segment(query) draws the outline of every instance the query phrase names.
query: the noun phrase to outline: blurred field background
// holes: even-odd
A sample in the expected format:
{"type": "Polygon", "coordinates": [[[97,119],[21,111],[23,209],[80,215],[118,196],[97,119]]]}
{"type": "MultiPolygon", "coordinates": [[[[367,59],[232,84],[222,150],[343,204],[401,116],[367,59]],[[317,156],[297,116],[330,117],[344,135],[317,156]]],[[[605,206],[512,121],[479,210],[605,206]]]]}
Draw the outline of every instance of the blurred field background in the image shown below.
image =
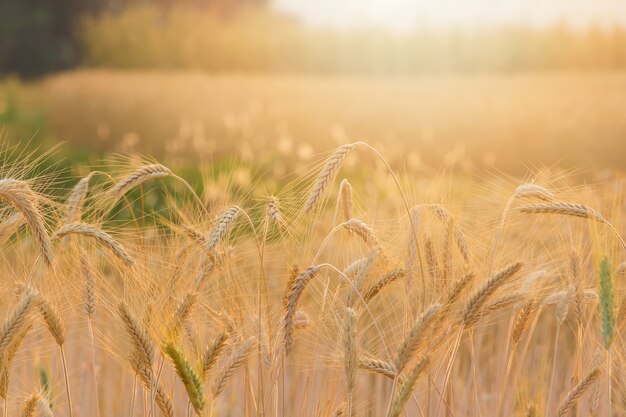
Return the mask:
{"type": "MultiPolygon", "coordinates": [[[[32,7],[15,0],[0,4],[0,136],[5,143],[25,142],[46,149],[63,142],[55,157],[70,166],[109,157],[115,153],[149,155],[169,164],[190,166],[232,158],[260,165],[280,160],[306,164],[319,153],[348,141],[365,140],[383,150],[394,163],[421,174],[434,174],[444,167],[461,173],[480,174],[487,168],[521,176],[538,166],[558,167],[584,175],[622,169],[626,139],[626,31],[619,13],[619,2],[601,2],[594,6],[604,14],[576,4],[564,9],[570,14],[542,21],[501,19],[479,23],[457,19],[441,25],[416,15],[415,24],[398,27],[364,23],[312,25],[294,2],[254,0],[224,1],[199,0],[118,2],[111,0],[41,2],[32,7]]],[[[312,10],[334,14],[327,1],[312,10]]],[[[486,15],[495,14],[479,1],[474,5],[486,15]]],[[[548,8],[529,1],[526,12],[548,8]]],[[[277,164],[272,169],[278,174],[292,168],[277,164]]],[[[359,9],[371,9],[375,2],[366,2],[359,9]]],[[[348,6],[343,5],[335,14],[340,18],[348,6]]]]}

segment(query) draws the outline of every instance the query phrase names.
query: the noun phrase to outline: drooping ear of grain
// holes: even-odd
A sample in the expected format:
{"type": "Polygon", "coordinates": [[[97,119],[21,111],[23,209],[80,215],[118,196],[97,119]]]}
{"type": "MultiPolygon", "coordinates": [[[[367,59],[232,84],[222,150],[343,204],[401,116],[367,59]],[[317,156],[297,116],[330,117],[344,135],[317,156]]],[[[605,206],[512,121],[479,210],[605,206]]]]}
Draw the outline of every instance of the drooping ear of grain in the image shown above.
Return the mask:
{"type": "Polygon", "coordinates": [[[354,148],[355,144],[346,144],[336,149],[329,157],[326,161],[315,182],[304,205],[303,210],[304,214],[311,212],[322,197],[329,184],[333,181],[338,171],[349,152],[354,148]]]}
{"type": "Polygon", "coordinates": [[[3,352],[18,336],[25,323],[27,322],[30,311],[36,301],[37,294],[33,289],[27,288],[16,307],[5,321],[0,331],[0,352],[3,352]]]}
{"type": "Polygon", "coordinates": [[[166,167],[160,164],[150,164],[139,168],[120,181],[109,190],[109,194],[117,198],[119,198],[131,189],[141,184],[150,179],[159,178],[164,178],[172,175],[172,172],[166,167]]]}
{"type": "Polygon", "coordinates": [[[51,243],[45,228],[45,224],[42,214],[37,208],[37,196],[25,182],[12,179],[0,179],[0,198],[7,201],[22,213],[34,236],[41,254],[45,262],[51,266],[54,257],[51,243]]]}
{"type": "Polygon", "coordinates": [[[369,225],[359,219],[351,219],[343,223],[344,228],[360,237],[366,245],[367,245],[371,248],[375,248],[380,246],[379,242],[374,232],[369,225]]]}
{"type": "Polygon", "coordinates": [[[141,368],[151,369],[154,355],[154,344],[147,330],[141,322],[137,320],[135,316],[130,311],[127,305],[123,303],[118,306],[120,316],[137,355],[137,358],[141,368]]]}
{"type": "Polygon", "coordinates": [[[441,311],[441,304],[435,303],[422,313],[416,321],[408,334],[405,338],[396,355],[395,366],[398,372],[402,372],[407,364],[411,359],[413,355],[418,349],[423,339],[427,337],[429,326],[434,323],[438,313],[441,311]]]}
{"type": "Polygon", "coordinates": [[[572,388],[563,400],[560,405],[557,412],[557,417],[566,417],[569,413],[573,406],[577,403],[580,398],[584,393],[594,382],[599,376],[601,372],[599,368],[596,368],[591,371],[580,381],[572,388]]]}
{"type": "Polygon", "coordinates": [[[19,350],[23,341],[32,328],[32,323],[29,322],[25,325],[12,342],[4,354],[0,355],[0,397],[6,400],[7,399],[7,395],[9,383],[12,363],[15,356],[19,350]]]}
{"type": "Polygon", "coordinates": [[[174,315],[172,318],[171,323],[167,332],[168,336],[175,340],[177,339],[183,326],[191,314],[198,297],[198,295],[195,291],[191,291],[186,294],[183,298],[178,305],[174,315]]]}
{"type": "Polygon", "coordinates": [[[210,234],[209,238],[207,242],[206,247],[207,252],[212,252],[215,248],[221,241],[224,237],[235,220],[240,212],[239,207],[233,206],[226,209],[220,214],[214,227],[210,234]]]}
{"type": "Polygon", "coordinates": [[[96,226],[84,223],[75,223],[63,226],[52,235],[52,239],[57,239],[70,234],[75,234],[88,237],[94,239],[107,248],[118,258],[128,266],[133,266],[135,263],[133,258],[129,255],[124,247],[120,243],[107,233],[96,226]]]}
{"type": "Polygon", "coordinates": [[[202,363],[202,379],[205,380],[210,372],[217,361],[220,355],[226,346],[229,338],[229,333],[225,331],[220,332],[211,345],[209,345],[204,353],[202,363]]]}
{"type": "Polygon", "coordinates": [[[530,322],[531,317],[532,317],[536,307],[535,301],[531,299],[524,304],[520,309],[516,315],[512,332],[512,340],[514,344],[518,344],[522,337],[530,322]]]}
{"type": "Polygon", "coordinates": [[[37,306],[42,317],[49,331],[59,346],[63,346],[65,339],[65,328],[62,320],[59,314],[46,298],[41,295],[39,295],[37,302],[37,306]]]}
{"type": "Polygon", "coordinates": [[[408,376],[403,382],[391,408],[390,417],[398,417],[401,413],[406,403],[412,392],[419,377],[424,370],[430,363],[430,357],[423,357],[418,363],[408,376]]]}
{"type": "Polygon", "coordinates": [[[26,219],[21,212],[16,212],[2,221],[0,224],[0,245],[9,239],[22,225],[26,223],[26,219]]]}
{"type": "Polygon", "coordinates": [[[367,356],[362,356],[358,358],[358,367],[361,369],[377,373],[385,376],[389,378],[394,379],[397,374],[397,370],[394,364],[384,361],[380,359],[374,358],[367,356]]]}
{"type": "Polygon", "coordinates": [[[424,245],[426,254],[426,259],[428,267],[429,274],[431,279],[435,286],[439,287],[441,284],[441,280],[440,271],[437,259],[435,254],[431,235],[427,234],[424,245]]]}
{"type": "Polygon", "coordinates": [[[545,203],[523,206],[519,209],[522,213],[535,214],[556,214],[570,216],[593,219],[601,222],[605,222],[604,217],[598,212],[584,205],[575,203],[559,202],[554,202],[550,203],[545,203]]]}
{"type": "Polygon", "coordinates": [[[515,191],[514,196],[520,198],[534,198],[548,202],[554,201],[554,194],[547,189],[537,184],[531,183],[525,183],[518,186],[515,191]]]}
{"type": "Polygon", "coordinates": [[[600,304],[600,311],[602,322],[602,336],[606,350],[609,349],[612,343],[614,335],[616,322],[613,280],[611,273],[611,267],[609,259],[605,255],[600,262],[599,284],[600,304]]]}
{"type": "Polygon", "coordinates": [[[467,327],[471,327],[477,321],[480,316],[482,307],[484,304],[494,292],[510,278],[516,274],[521,268],[522,264],[518,262],[510,265],[490,278],[468,301],[463,311],[463,321],[467,327]]]}
{"type": "Polygon", "coordinates": [[[190,401],[197,415],[200,416],[205,404],[203,392],[202,381],[196,372],[191,366],[180,349],[172,342],[167,342],[164,347],[164,351],[171,360],[180,379],[184,385],[190,401]]]}
{"type": "Polygon", "coordinates": [[[308,268],[297,276],[294,281],[285,298],[285,311],[282,326],[284,341],[285,353],[288,354],[291,350],[293,339],[293,319],[295,314],[298,301],[308,282],[316,276],[320,269],[320,266],[313,266],[308,268]]]}
{"type": "Polygon", "coordinates": [[[80,221],[82,208],[89,188],[89,184],[92,174],[90,174],[78,181],[71,191],[67,199],[66,203],[65,224],[68,224],[80,221]]]}
{"type": "Polygon", "coordinates": [[[214,380],[212,389],[214,397],[218,397],[223,391],[229,379],[235,371],[245,363],[254,346],[255,341],[255,337],[250,337],[237,346],[226,359],[226,361],[222,368],[214,380]]]}
{"type": "Polygon", "coordinates": [[[391,271],[386,273],[374,284],[364,293],[363,297],[366,303],[368,302],[381,292],[382,290],[390,285],[396,281],[401,279],[406,276],[408,270],[401,268],[396,268],[391,271]]]}

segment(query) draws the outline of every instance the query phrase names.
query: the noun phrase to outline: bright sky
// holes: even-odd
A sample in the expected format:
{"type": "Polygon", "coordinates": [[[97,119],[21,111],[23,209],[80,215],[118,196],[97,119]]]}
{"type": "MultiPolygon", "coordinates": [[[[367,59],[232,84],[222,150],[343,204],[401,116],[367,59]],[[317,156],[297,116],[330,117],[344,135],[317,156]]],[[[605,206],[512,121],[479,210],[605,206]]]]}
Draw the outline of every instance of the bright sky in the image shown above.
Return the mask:
{"type": "Polygon", "coordinates": [[[273,0],[274,7],[299,17],[310,25],[346,29],[359,25],[376,26],[401,32],[408,31],[418,25],[439,28],[448,28],[454,26],[471,27],[498,24],[525,23],[540,26],[557,23],[562,21],[582,28],[592,23],[607,24],[619,23],[626,26],[626,0],[441,0],[273,0]]]}

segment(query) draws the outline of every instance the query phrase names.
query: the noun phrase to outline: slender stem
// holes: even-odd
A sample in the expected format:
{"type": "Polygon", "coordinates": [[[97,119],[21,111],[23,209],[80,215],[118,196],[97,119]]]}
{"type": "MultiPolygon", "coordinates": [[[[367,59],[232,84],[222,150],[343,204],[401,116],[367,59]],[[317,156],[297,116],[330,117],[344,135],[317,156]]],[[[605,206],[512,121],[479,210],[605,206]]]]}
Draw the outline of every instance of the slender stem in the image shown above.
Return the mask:
{"type": "Polygon", "coordinates": [[[98,383],[96,371],[95,354],[95,346],[93,328],[92,319],[88,316],[88,327],[90,338],[91,344],[92,362],[92,366],[93,380],[95,393],[96,411],[96,415],[99,417],[100,415],[99,396],[98,383]]]}
{"type": "Polygon", "coordinates": [[[71,396],[69,380],[68,373],[66,357],[64,350],[63,345],[60,345],[60,352],[63,366],[66,391],[68,403],[69,415],[71,417],[73,417],[73,410],[71,396]]]}
{"type": "Polygon", "coordinates": [[[609,413],[606,415],[609,417],[613,417],[613,413],[611,397],[612,397],[611,392],[611,348],[609,345],[608,353],[606,357],[606,377],[608,386],[607,401],[609,409],[609,413]]]}
{"type": "Polygon", "coordinates": [[[136,398],[137,384],[137,374],[135,374],[133,384],[132,394],[131,401],[131,406],[130,417],[133,417],[134,413],[135,402],[136,398]]]}
{"type": "Polygon", "coordinates": [[[162,354],[160,361],[155,382],[154,383],[154,389],[152,389],[152,384],[151,387],[151,394],[150,407],[150,411],[149,415],[153,416],[154,414],[154,408],[156,393],[156,387],[158,386],[164,365],[164,361],[165,359],[163,355],[162,354]]]}
{"type": "Polygon", "coordinates": [[[552,363],[552,367],[550,383],[548,389],[549,390],[548,399],[546,404],[546,408],[545,415],[548,417],[550,408],[553,390],[553,386],[556,368],[556,361],[558,346],[558,339],[561,326],[557,324],[553,353],[552,363]]]}

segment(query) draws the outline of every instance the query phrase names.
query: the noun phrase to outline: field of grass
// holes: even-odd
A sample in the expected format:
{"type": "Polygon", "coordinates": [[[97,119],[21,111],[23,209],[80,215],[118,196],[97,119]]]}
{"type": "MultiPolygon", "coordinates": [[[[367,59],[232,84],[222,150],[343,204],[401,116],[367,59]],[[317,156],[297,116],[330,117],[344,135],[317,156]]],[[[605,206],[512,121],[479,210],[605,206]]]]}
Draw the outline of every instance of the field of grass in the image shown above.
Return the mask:
{"type": "Polygon", "coordinates": [[[245,161],[271,161],[281,167],[287,161],[307,162],[316,154],[347,141],[365,140],[385,152],[391,163],[422,174],[434,174],[442,167],[475,174],[491,168],[519,175],[525,174],[529,166],[547,165],[586,171],[623,168],[626,121],[623,110],[626,106],[626,73],[548,73],[511,75],[441,76],[398,78],[247,75],[208,75],[199,73],[80,71],[56,75],[34,84],[0,83],[0,124],[13,133],[5,136],[14,141],[29,139],[67,142],[66,148],[71,155],[108,155],[112,152],[148,154],[175,165],[216,160],[225,155],[236,155],[245,161]]]}
{"type": "Polygon", "coordinates": [[[526,74],[502,76],[443,76],[406,79],[83,71],[60,74],[32,84],[6,80],[0,86],[0,319],[0,405],[5,416],[249,417],[427,416],[614,417],[626,415],[626,228],[625,143],[626,74],[526,74]]]}

